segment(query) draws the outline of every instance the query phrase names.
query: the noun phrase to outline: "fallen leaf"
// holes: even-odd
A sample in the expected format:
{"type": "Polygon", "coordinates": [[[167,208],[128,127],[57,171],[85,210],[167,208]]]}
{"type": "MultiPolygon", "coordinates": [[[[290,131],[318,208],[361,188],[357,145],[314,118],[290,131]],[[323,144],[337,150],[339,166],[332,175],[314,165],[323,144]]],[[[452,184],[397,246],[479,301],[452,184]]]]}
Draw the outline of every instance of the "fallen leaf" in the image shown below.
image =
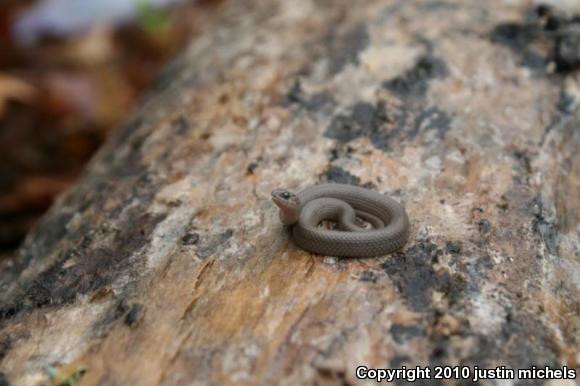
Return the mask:
{"type": "Polygon", "coordinates": [[[0,116],[2,116],[6,110],[6,106],[9,101],[17,101],[23,103],[28,103],[32,101],[36,94],[36,89],[28,83],[20,79],[13,76],[0,74],[0,116]]]}

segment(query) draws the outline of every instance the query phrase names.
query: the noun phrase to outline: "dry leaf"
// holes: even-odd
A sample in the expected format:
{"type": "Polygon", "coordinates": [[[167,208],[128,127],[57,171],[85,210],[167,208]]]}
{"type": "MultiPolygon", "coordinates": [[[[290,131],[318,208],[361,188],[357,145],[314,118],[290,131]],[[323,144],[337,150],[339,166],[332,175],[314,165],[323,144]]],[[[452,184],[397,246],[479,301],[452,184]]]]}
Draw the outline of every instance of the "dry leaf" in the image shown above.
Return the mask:
{"type": "Polygon", "coordinates": [[[0,117],[4,114],[8,101],[16,101],[29,104],[36,95],[36,90],[33,86],[26,82],[13,76],[0,74],[0,117]]]}

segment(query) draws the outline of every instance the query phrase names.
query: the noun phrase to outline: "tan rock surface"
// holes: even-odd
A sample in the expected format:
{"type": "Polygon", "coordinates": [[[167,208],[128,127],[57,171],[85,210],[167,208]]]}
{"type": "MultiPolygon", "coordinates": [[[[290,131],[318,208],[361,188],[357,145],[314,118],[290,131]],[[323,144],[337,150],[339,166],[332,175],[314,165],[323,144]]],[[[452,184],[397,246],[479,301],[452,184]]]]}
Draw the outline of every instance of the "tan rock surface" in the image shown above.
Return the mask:
{"type": "Polygon", "coordinates": [[[0,384],[33,385],[48,381],[50,368],[60,381],[85,368],[80,385],[315,385],[371,384],[354,377],[357,365],[397,368],[403,365],[579,366],[580,200],[580,117],[572,102],[562,108],[563,88],[574,77],[553,71],[551,39],[535,34],[529,1],[403,1],[251,1],[226,1],[207,18],[201,35],[193,38],[190,47],[167,71],[140,110],[97,155],[76,187],[64,195],[26,241],[17,258],[0,265],[0,384]],[[390,195],[404,204],[412,222],[412,237],[403,251],[380,259],[342,259],[313,255],[294,248],[287,238],[268,195],[276,187],[299,189],[323,181],[360,184],[390,195]]]}

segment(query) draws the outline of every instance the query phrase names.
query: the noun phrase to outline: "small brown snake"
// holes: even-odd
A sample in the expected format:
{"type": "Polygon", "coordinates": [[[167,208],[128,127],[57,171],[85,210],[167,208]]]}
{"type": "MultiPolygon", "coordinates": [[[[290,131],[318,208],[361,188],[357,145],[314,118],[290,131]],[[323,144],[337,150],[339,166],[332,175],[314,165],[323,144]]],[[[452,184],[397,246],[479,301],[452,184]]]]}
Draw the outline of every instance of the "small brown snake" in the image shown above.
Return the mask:
{"type": "Polygon", "coordinates": [[[406,243],[409,233],[409,221],[405,210],[397,201],[371,190],[344,184],[323,184],[307,188],[295,195],[284,189],[277,189],[272,192],[272,199],[280,210],[280,219],[284,224],[292,227],[292,237],[295,244],[304,250],[324,255],[350,257],[368,257],[385,255],[399,249],[406,243]],[[325,221],[337,223],[337,229],[324,229],[318,226],[325,221]],[[363,227],[361,220],[371,225],[371,229],[363,227]]]}

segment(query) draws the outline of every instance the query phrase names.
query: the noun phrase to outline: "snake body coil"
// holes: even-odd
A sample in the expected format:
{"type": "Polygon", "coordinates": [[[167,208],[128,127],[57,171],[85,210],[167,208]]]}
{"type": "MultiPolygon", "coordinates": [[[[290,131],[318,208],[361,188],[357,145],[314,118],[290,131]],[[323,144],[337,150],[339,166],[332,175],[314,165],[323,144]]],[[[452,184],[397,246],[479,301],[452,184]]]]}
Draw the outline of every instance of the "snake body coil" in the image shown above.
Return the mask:
{"type": "Polygon", "coordinates": [[[295,195],[285,190],[279,189],[272,192],[273,201],[280,209],[280,217],[283,223],[292,227],[292,237],[295,244],[305,250],[320,254],[333,256],[366,257],[385,255],[402,247],[407,240],[409,233],[409,220],[404,208],[397,201],[373,191],[355,186],[340,184],[324,184],[308,188],[295,195]],[[325,221],[337,223],[337,229],[324,229],[318,226],[325,221]],[[364,227],[360,219],[371,225],[371,229],[364,227]]]}

